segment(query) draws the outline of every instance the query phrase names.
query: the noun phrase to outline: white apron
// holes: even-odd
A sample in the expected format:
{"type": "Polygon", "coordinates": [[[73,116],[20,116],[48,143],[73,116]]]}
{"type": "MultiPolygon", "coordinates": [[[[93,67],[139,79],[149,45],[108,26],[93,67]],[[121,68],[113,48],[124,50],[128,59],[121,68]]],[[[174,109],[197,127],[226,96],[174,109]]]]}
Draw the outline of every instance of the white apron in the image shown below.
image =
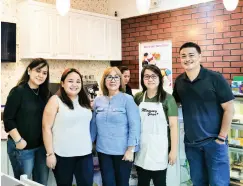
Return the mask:
{"type": "Polygon", "coordinates": [[[162,103],[144,102],[146,93],[145,91],[142,101],[139,106],[141,121],[141,134],[140,149],[135,156],[135,160],[134,164],[147,170],[163,170],[167,168],[168,162],[168,147],[167,126],[168,126],[162,103]]]}

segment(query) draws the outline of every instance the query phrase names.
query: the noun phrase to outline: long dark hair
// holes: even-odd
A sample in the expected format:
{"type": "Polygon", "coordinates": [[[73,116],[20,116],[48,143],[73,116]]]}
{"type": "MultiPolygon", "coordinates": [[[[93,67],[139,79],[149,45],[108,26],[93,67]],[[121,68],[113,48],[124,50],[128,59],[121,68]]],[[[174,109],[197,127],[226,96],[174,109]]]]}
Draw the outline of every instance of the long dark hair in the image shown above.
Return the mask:
{"type": "Polygon", "coordinates": [[[143,89],[143,93],[144,92],[148,89],[147,88],[144,83],[144,76],[145,70],[150,70],[155,73],[158,77],[159,79],[159,83],[157,91],[157,102],[163,102],[165,100],[166,96],[166,92],[163,88],[163,77],[159,68],[155,65],[147,65],[142,69],[141,76],[141,85],[143,89]]]}
{"type": "Polygon", "coordinates": [[[39,91],[40,95],[44,101],[46,101],[48,100],[50,96],[49,85],[49,66],[48,61],[42,58],[35,58],[37,59],[33,59],[29,65],[27,67],[20,80],[18,81],[17,86],[22,85],[28,83],[29,79],[30,78],[28,74],[28,70],[31,70],[36,67],[39,66],[38,69],[40,69],[46,66],[48,70],[47,72],[47,76],[45,82],[40,85],[39,86],[39,91]]]}
{"type": "Polygon", "coordinates": [[[71,69],[66,69],[63,73],[61,79],[59,91],[58,90],[57,94],[60,98],[64,104],[66,104],[69,108],[73,110],[74,109],[73,102],[68,96],[65,91],[63,87],[62,88],[61,83],[64,83],[65,80],[68,75],[73,72],[77,73],[80,77],[81,81],[81,87],[82,85],[80,92],[78,94],[78,98],[79,104],[83,107],[90,109],[91,109],[90,100],[84,89],[83,84],[82,76],[78,70],[73,68],[69,68],[71,69]]]}

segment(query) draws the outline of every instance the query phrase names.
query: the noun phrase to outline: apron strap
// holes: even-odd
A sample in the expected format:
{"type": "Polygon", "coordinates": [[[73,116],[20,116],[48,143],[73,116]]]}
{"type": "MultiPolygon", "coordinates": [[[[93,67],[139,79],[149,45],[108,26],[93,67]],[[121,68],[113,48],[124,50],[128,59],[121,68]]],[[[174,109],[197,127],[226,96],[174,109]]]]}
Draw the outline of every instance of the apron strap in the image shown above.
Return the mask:
{"type": "Polygon", "coordinates": [[[146,93],[146,92],[145,90],[143,97],[142,102],[144,102],[146,93]]]}

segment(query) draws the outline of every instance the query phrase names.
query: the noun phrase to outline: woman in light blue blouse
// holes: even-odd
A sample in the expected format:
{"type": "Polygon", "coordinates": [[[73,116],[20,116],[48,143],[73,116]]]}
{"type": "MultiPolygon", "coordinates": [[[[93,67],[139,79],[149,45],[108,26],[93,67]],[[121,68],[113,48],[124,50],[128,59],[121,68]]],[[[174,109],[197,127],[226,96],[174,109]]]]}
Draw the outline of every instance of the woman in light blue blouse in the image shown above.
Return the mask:
{"type": "Polygon", "coordinates": [[[129,180],[134,154],[138,149],[140,134],[140,117],[138,108],[133,99],[133,97],[127,94],[123,93],[123,89],[124,85],[122,79],[122,75],[120,71],[117,67],[108,67],[104,72],[100,85],[104,96],[98,97],[94,100],[93,110],[94,108],[93,117],[91,123],[91,128],[92,140],[96,142],[96,149],[98,153],[99,160],[101,171],[103,186],[129,186],[129,180]]]}

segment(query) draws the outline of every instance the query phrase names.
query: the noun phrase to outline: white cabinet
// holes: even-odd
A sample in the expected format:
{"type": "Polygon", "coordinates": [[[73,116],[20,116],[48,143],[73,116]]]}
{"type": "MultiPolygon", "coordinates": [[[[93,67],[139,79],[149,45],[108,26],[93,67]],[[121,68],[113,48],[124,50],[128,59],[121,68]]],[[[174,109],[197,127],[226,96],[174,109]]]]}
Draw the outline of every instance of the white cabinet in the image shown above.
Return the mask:
{"type": "Polygon", "coordinates": [[[122,56],[121,55],[121,24],[120,20],[107,19],[107,45],[108,55],[108,59],[117,60],[121,60],[122,56]]]}
{"type": "Polygon", "coordinates": [[[83,60],[121,60],[121,21],[116,18],[108,16],[76,10],[72,10],[65,16],[60,16],[53,5],[31,1],[23,0],[18,3],[18,12],[20,44],[20,58],[32,58],[41,57],[49,59],[60,59],[83,60]]]}

